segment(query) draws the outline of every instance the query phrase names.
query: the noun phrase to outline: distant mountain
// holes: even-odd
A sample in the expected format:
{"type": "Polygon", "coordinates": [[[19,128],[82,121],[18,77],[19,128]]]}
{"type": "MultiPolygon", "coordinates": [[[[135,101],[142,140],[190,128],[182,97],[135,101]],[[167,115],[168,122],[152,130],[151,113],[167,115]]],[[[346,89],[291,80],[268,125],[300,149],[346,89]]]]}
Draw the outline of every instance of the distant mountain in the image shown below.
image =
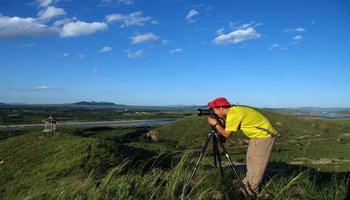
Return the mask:
{"type": "Polygon", "coordinates": [[[339,114],[350,114],[350,108],[332,107],[300,107],[296,108],[268,108],[266,109],[271,110],[276,112],[293,114],[297,113],[306,114],[324,114],[328,113],[339,114]]]}
{"type": "Polygon", "coordinates": [[[73,105],[80,105],[95,106],[117,106],[119,105],[111,102],[100,102],[90,101],[92,102],[80,101],[82,102],[73,103],[73,105]]]}

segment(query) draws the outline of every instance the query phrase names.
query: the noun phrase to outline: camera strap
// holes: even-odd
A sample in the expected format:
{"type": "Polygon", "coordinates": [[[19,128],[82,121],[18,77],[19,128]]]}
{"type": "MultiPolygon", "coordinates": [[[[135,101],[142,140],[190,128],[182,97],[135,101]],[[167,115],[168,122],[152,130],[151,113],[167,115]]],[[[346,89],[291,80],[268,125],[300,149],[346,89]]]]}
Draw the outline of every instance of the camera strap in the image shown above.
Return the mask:
{"type": "Polygon", "coordinates": [[[268,132],[266,133],[270,134],[271,137],[275,137],[273,136],[276,135],[269,130],[265,128],[257,126],[253,126],[256,128],[263,131],[268,132]]]}

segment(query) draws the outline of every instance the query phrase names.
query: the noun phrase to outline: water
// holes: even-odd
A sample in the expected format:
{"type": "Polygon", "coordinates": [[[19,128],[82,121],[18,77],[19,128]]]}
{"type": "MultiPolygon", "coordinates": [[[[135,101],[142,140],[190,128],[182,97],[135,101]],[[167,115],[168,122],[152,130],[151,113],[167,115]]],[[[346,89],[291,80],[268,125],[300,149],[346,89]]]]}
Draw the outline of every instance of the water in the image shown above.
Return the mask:
{"type": "MultiPolygon", "coordinates": [[[[164,125],[176,121],[173,119],[169,119],[167,120],[137,120],[117,121],[112,121],[92,122],[59,122],[57,123],[57,127],[64,126],[92,126],[96,127],[97,126],[151,126],[149,127],[164,125]]],[[[44,127],[44,124],[18,124],[16,125],[0,125],[0,130],[11,128],[23,128],[44,127]]]]}
{"type": "Polygon", "coordinates": [[[350,119],[350,115],[343,115],[332,113],[324,112],[320,112],[322,113],[308,114],[292,114],[288,116],[297,117],[313,118],[317,118],[334,119],[350,119]]]}
{"type": "Polygon", "coordinates": [[[117,125],[134,126],[155,126],[164,125],[172,122],[176,120],[129,120],[127,121],[113,121],[95,122],[63,122],[56,125],[61,126],[113,126],[117,125]]]}

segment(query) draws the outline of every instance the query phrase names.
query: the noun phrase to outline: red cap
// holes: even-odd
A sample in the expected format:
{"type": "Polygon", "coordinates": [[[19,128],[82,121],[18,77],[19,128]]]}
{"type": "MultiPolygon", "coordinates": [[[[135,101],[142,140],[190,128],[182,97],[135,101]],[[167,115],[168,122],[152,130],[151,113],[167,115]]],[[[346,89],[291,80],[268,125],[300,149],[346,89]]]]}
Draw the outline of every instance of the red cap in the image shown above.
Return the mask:
{"type": "Polygon", "coordinates": [[[233,105],[229,103],[226,98],[222,97],[218,98],[216,98],[216,99],[208,103],[208,105],[210,108],[219,107],[224,107],[231,106],[233,105]]]}

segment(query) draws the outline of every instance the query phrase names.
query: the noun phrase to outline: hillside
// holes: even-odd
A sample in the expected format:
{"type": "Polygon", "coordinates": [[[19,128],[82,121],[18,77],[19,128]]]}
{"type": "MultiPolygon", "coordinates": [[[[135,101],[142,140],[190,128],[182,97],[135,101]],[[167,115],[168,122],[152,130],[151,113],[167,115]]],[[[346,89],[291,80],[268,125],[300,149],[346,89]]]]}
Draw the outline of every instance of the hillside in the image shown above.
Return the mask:
{"type": "MultiPolygon", "coordinates": [[[[278,163],[284,163],[314,167],[324,171],[333,171],[345,172],[350,171],[350,153],[348,150],[350,147],[350,120],[303,119],[296,118],[266,110],[260,110],[271,122],[279,131],[274,149],[271,156],[272,161],[278,163]]],[[[177,151],[190,150],[200,150],[210,131],[210,127],[207,123],[207,116],[197,117],[195,114],[155,129],[148,133],[155,139],[154,143],[158,145],[157,148],[166,151],[170,151],[175,148],[177,151]]],[[[230,155],[232,155],[237,162],[245,162],[245,152],[249,141],[243,133],[239,132],[226,139],[225,145],[230,155]]],[[[210,143],[209,148],[212,148],[210,143]]]]}
{"type": "MultiPolygon", "coordinates": [[[[279,130],[278,140],[281,142],[284,141],[298,140],[303,138],[314,139],[318,138],[335,137],[342,133],[350,133],[350,127],[349,123],[343,123],[340,121],[335,121],[316,119],[305,119],[295,118],[267,110],[258,110],[268,118],[274,127],[279,130]]],[[[201,116],[193,115],[177,120],[176,122],[162,126],[153,130],[153,134],[156,134],[158,141],[164,141],[169,143],[175,143],[178,149],[189,148],[197,148],[201,147],[202,141],[205,140],[207,134],[210,133],[210,127],[207,123],[207,116],[201,116]]],[[[233,134],[233,139],[247,139],[243,133],[233,134]]]]}
{"type": "MultiPolygon", "coordinates": [[[[193,167],[199,153],[194,148],[200,149],[210,130],[206,120],[206,116],[199,117],[193,114],[166,125],[154,128],[143,127],[60,127],[56,134],[44,134],[37,129],[6,131],[1,132],[0,143],[0,199],[168,199],[233,199],[232,187],[228,187],[220,177],[210,154],[206,154],[197,172],[198,176],[193,183],[193,187],[189,193],[184,190],[193,167]],[[157,141],[151,141],[146,137],[146,133],[157,135],[157,141]]],[[[264,190],[271,194],[271,199],[315,199],[344,199],[350,195],[347,191],[350,166],[349,138],[345,135],[350,132],[350,121],[332,120],[298,119],[266,110],[260,110],[280,131],[278,142],[273,151],[271,159],[272,168],[268,167],[268,174],[264,190]]],[[[245,136],[241,133],[229,138],[225,144],[235,163],[239,163],[239,172],[243,178],[245,157],[245,136]]],[[[234,177],[229,170],[224,170],[230,182],[234,177]]],[[[227,167],[227,161],[223,158],[223,166],[227,167]]]]}
{"type": "Polygon", "coordinates": [[[157,154],[144,150],[126,146],[121,144],[105,142],[94,138],[87,138],[66,134],[45,135],[37,131],[32,131],[31,133],[19,136],[9,138],[0,142],[0,195],[1,199],[25,199],[29,196],[35,199],[49,199],[53,198],[51,194],[58,194],[67,190],[72,190],[83,181],[90,178],[97,180],[102,177],[113,168],[124,162],[127,158],[132,166],[143,160],[156,156],[157,154]],[[63,191],[57,191],[58,188],[63,191]]]}

